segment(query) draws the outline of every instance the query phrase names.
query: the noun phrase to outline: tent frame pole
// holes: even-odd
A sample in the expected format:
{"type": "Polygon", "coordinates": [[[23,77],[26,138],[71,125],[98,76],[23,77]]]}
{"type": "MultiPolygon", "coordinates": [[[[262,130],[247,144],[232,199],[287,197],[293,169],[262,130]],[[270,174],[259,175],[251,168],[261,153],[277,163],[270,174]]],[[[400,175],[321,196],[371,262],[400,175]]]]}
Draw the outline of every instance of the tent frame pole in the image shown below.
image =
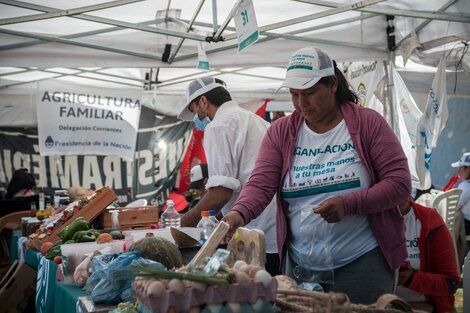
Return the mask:
{"type": "Polygon", "coordinates": [[[390,111],[390,121],[391,127],[394,132],[399,139],[400,136],[396,111],[397,110],[395,101],[394,96],[394,88],[393,70],[395,66],[395,50],[396,48],[394,30],[395,32],[394,23],[394,19],[395,17],[391,15],[386,15],[387,26],[386,31],[387,35],[388,57],[389,64],[388,64],[387,87],[388,103],[390,111]]]}

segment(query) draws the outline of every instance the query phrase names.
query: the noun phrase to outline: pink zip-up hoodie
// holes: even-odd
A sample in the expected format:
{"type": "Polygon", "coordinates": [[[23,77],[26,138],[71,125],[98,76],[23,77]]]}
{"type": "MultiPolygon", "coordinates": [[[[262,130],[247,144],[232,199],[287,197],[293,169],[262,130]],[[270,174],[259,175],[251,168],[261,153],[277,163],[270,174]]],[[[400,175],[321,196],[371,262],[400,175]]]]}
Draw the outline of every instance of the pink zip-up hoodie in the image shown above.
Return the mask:
{"type": "MultiPolygon", "coordinates": [[[[404,220],[399,211],[398,204],[405,200],[409,197],[411,189],[411,180],[406,157],[397,138],[383,117],[378,113],[370,109],[360,107],[353,103],[346,102],[340,106],[342,114],[358,154],[370,177],[370,188],[346,194],[342,196],[345,208],[345,214],[367,214],[370,227],[377,242],[391,270],[398,268],[401,262],[407,258],[404,229],[404,220]]],[[[294,151],[294,147],[304,120],[298,112],[294,111],[291,115],[280,119],[273,123],[264,137],[254,169],[249,180],[245,185],[237,201],[231,209],[241,213],[246,223],[258,216],[268,204],[276,192],[278,203],[276,218],[277,222],[277,241],[282,265],[285,257],[286,248],[285,244],[288,232],[285,212],[289,204],[280,198],[282,182],[290,167],[294,151]]]]}

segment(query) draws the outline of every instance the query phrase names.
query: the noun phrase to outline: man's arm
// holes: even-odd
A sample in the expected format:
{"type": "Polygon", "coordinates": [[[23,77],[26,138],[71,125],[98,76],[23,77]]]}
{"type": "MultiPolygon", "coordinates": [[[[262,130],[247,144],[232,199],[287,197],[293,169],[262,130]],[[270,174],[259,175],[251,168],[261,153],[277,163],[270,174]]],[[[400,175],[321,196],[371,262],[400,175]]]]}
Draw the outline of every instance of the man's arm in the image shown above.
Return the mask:
{"type": "Polygon", "coordinates": [[[187,213],[182,216],[181,221],[181,226],[186,227],[195,227],[199,221],[201,217],[201,211],[205,211],[212,210],[220,211],[223,207],[230,199],[234,190],[220,186],[210,188],[207,192],[194,208],[190,209],[187,213]]]}

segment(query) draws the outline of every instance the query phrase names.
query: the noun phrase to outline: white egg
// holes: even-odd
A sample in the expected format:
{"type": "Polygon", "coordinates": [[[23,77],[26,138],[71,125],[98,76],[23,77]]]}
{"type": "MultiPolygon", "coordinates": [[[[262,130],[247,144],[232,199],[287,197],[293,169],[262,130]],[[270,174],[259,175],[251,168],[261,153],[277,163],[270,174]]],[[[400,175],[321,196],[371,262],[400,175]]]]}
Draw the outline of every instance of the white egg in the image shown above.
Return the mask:
{"type": "Polygon", "coordinates": [[[158,281],[154,281],[148,286],[146,295],[148,296],[159,297],[165,292],[166,288],[164,284],[162,282],[158,281]]]}
{"type": "Polygon", "coordinates": [[[254,277],[254,281],[259,282],[260,282],[266,287],[268,287],[272,279],[272,277],[267,271],[263,270],[258,270],[260,271],[257,271],[254,277]]]}
{"type": "Polygon", "coordinates": [[[192,282],[192,284],[191,284],[193,289],[197,290],[202,293],[206,291],[208,286],[206,284],[199,282],[192,282]]]}
{"type": "Polygon", "coordinates": [[[233,268],[239,270],[241,266],[246,265],[248,264],[244,261],[242,260],[238,260],[234,263],[233,268]]]}
{"type": "Polygon", "coordinates": [[[228,302],[227,305],[230,309],[232,313],[239,313],[240,311],[240,303],[236,302],[228,302]]]}
{"type": "Polygon", "coordinates": [[[200,306],[194,306],[190,308],[189,313],[200,313],[201,309],[200,311],[200,306]]]}
{"type": "Polygon", "coordinates": [[[243,272],[239,271],[240,272],[235,273],[236,281],[241,286],[247,288],[249,288],[250,287],[252,283],[251,280],[247,274],[243,272]]]}
{"type": "Polygon", "coordinates": [[[185,286],[183,282],[181,280],[177,279],[171,279],[168,283],[168,289],[175,292],[175,293],[180,295],[184,294],[185,290],[185,286]]]}
{"type": "Polygon", "coordinates": [[[253,310],[255,313],[259,313],[263,311],[264,303],[264,301],[260,298],[258,298],[256,302],[252,305],[253,310]]]}
{"type": "Polygon", "coordinates": [[[222,304],[210,304],[205,307],[212,313],[219,313],[222,307],[222,304]]]}

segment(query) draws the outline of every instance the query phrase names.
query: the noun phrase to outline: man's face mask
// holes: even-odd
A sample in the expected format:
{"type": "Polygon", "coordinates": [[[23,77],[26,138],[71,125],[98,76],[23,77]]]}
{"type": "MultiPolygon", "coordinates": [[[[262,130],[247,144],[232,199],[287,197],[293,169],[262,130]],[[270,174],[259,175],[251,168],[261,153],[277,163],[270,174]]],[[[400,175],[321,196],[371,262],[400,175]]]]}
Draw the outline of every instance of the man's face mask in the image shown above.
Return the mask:
{"type": "Polygon", "coordinates": [[[210,118],[207,116],[203,119],[201,120],[198,115],[197,113],[197,109],[199,106],[199,102],[196,107],[195,114],[193,121],[195,125],[196,128],[202,131],[204,131],[205,127],[211,122],[210,118]]]}
{"type": "Polygon", "coordinates": [[[201,121],[196,113],[193,120],[196,128],[202,131],[204,131],[205,127],[210,123],[210,119],[207,117],[206,117],[202,120],[201,121]]]}

